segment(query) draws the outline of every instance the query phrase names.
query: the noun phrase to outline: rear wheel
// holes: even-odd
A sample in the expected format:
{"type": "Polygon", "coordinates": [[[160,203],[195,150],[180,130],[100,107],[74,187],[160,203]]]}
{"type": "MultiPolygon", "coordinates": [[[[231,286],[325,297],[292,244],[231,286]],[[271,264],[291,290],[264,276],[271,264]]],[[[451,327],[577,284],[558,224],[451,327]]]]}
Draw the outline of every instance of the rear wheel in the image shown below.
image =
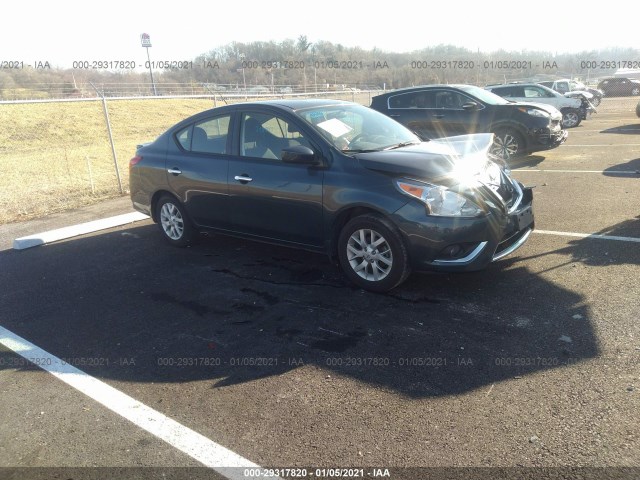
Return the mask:
{"type": "Polygon", "coordinates": [[[158,224],[164,237],[171,245],[183,247],[191,243],[194,237],[195,231],[185,212],[184,208],[181,203],[171,196],[165,195],[159,201],[157,205],[157,212],[158,224]]]}
{"type": "Polygon", "coordinates": [[[356,285],[367,290],[378,292],[387,292],[402,283],[410,273],[407,250],[397,229],[387,220],[371,213],[353,218],[343,227],[338,240],[338,255],[341,266],[346,276],[356,285]]]}
{"type": "Polygon", "coordinates": [[[633,87],[631,91],[631,95],[636,96],[640,95],[640,87],[633,87]]]}
{"type": "Polygon", "coordinates": [[[577,126],[581,123],[582,117],[581,119],[581,114],[579,110],[571,109],[566,109],[562,111],[563,119],[563,128],[572,128],[577,126]]]}
{"type": "Polygon", "coordinates": [[[597,107],[601,102],[601,98],[597,96],[594,95],[590,102],[594,107],[597,107]]]}
{"type": "Polygon", "coordinates": [[[521,134],[510,128],[507,128],[494,131],[494,142],[489,152],[505,161],[509,161],[513,157],[523,154],[525,149],[525,144],[521,134]]]}

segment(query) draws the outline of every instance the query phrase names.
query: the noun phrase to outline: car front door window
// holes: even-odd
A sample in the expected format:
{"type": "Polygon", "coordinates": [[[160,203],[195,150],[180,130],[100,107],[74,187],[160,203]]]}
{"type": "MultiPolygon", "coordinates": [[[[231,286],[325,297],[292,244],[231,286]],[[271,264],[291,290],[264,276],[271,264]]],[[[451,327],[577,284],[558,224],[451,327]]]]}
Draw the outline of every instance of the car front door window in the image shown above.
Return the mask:
{"type": "Polygon", "coordinates": [[[243,114],[241,128],[241,156],[254,158],[275,159],[280,159],[282,151],[285,148],[298,145],[311,146],[304,136],[295,125],[282,118],[268,114],[259,113],[243,114]]]}

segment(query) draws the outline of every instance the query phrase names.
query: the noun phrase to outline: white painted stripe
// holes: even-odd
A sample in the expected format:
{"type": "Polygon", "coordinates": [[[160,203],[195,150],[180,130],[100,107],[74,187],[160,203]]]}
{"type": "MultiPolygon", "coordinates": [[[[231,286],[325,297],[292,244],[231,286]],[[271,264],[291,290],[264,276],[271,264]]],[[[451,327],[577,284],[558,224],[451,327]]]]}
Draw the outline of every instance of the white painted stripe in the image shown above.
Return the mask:
{"type": "Polygon", "coordinates": [[[13,244],[13,248],[19,250],[33,247],[56,241],[90,233],[150,218],[148,216],[139,212],[132,212],[125,214],[116,216],[71,226],[19,238],[14,240],[13,244]]]}
{"type": "Polygon", "coordinates": [[[612,170],[608,171],[604,170],[572,170],[550,169],[536,169],[522,168],[520,169],[512,169],[512,172],[540,172],[563,173],[587,173],[610,174],[633,175],[640,175],[640,171],[624,170],[612,170]]]}
{"type": "Polygon", "coordinates": [[[591,234],[568,232],[556,231],[538,230],[534,230],[534,234],[535,233],[550,235],[565,236],[583,238],[590,238],[604,240],[622,241],[640,243],[640,238],[630,237],[615,236],[596,234],[591,234]]]}
{"type": "MultiPolygon", "coordinates": [[[[615,129],[615,131],[606,132],[602,129],[590,130],[583,130],[583,129],[572,131],[571,132],[572,135],[576,135],[582,133],[606,133],[615,134],[621,132],[639,132],[640,134],[640,128],[623,128],[621,129],[615,129]]],[[[616,127],[612,127],[610,129],[612,130],[616,127]]]]}
{"type": "Polygon", "coordinates": [[[565,143],[561,145],[561,148],[572,147],[615,147],[636,146],[640,146],[640,143],[630,143],[618,144],[620,143],[612,144],[567,144],[565,143]]]}
{"type": "Polygon", "coordinates": [[[22,357],[31,362],[92,399],[146,431],[152,434],[206,466],[233,480],[247,480],[243,473],[243,468],[259,468],[259,466],[192,430],[99,380],[72,366],[0,325],[0,343],[22,357]]]}

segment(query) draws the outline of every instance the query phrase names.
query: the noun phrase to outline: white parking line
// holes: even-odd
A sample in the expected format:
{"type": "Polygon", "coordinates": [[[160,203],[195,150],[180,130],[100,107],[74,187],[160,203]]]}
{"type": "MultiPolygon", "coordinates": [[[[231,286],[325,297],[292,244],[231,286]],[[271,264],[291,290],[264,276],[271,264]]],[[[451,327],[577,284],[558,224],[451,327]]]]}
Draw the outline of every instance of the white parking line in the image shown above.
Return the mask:
{"type": "Polygon", "coordinates": [[[99,380],[72,366],[0,325],[0,343],[22,357],[48,372],[72,387],[148,432],[152,434],[206,466],[233,480],[245,480],[243,473],[244,468],[260,468],[260,467],[230,450],[218,444],[99,380]]]}
{"type": "Polygon", "coordinates": [[[640,238],[632,237],[612,236],[608,235],[594,234],[590,234],[570,232],[555,231],[539,230],[534,230],[534,233],[550,235],[563,236],[575,237],[582,238],[590,238],[604,240],[622,241],[640,243],[640,238]]]}
{"type": "Polygon", "coordinates": [[[612,127],[611,130],[615,129],[615,131],[607,132],[603,132],[603,129],[591,130],[584,130],[580,129],[580,130],[571,131],[571,135],[576,135],[582,133],[608,133],[615,134],[621,132],[636,132],[640,133],[640,128],[618,128],[612,127]]]}
{"type": "Polygon", "coordinates": [[[586,173],[609,174],[632,175],[640,175],[640,171],[626,170],[573,170],[551,169],[539,169],[522,168],[518,169],[512,169],[512,172],[539,172],[562,173],[586,173]]]}
{"type": "Polygon", "coordinates": [[[139,212],[132,212],[125,214],[116,216],[66,227],[37,234],[22,237],[14,240],[13,248],[19,250],[33,247],[56,241],[73,237],[138,221],[150,218],[139,212]]]}
{"type": "Polygon", "coordinates": [[[561,148],[574,147],[619,147],[636,146],[640,146],[640,143],[630,143],[602,144],[568,144],[564,143],[566,144],[561,145],[561,148]]]}

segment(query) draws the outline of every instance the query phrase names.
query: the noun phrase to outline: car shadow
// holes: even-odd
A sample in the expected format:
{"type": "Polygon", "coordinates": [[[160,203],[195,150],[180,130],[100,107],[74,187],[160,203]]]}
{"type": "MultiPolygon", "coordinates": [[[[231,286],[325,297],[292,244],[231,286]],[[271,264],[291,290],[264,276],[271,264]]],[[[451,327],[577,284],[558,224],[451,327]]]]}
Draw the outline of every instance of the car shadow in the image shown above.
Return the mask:
{"type": "Polygon", "coordinates": [[[523,257],[519,260],[538,258],[549,255],[565,255],[570,257],[566,263],[557,267],[578,262],[588,266],[604,267],[614,265],[640,265],[639,243],[640,239],[640,216],[624,221],[599,231],[591,236],[570,241],[567,247],[548,251],[541,254],[523,257]],[[606,241],[598,236],[611,237],[606,241]]]}
{"type": "Polygon", "coordinates": [[[640,175],[640,158],[637,158],[624,163],[609,167],[603,171],[603,175],[608,176],[614,176],[619,177],[621,174],[626,176],[634,173],[640,175]]]}
{"type": "Polygon", "coordinates": [[[603,130],[602,129],[599,133],[623,134],[626,135],[640,135],[640,123],[631,124],[622,126],[619,126],[603,130]]]}
{"type": "MultiPolygon", "coordinates": [[[[6,273],[0,281],[4,297],[0,311],[3,326],[91,375],[120,382],[181,383],[205,380],[215,389],[282,374],[307,365],[416,398],[458,394],[549,369],[561,368],[599,356],[598,343],[584,297],[533,273],[520,262],[498,262],[482,272],[455,275],[417,274],[389,294],[371,294],[347,284],[336,266],[322,255],[220,236],[206,237],[190,248],[178,249],[166,245],[153,225],[145,224],[28,250],[0,252],[0,261],[6,273]]],[[[575,246],[567,251],[589,262],[596,262],[575,246]]],[[[13,368],[4,360],[0,369],[13,368]]]]}
{"type": "Polygon", "coordinates": [[[518,168],[529,167],[533,167],[537,166],[544,161],[546,157],[539,155],[527,155],[529,156],[521,157],[517,158],[509,162],[509,167],[513,169],[518,168]]]}

